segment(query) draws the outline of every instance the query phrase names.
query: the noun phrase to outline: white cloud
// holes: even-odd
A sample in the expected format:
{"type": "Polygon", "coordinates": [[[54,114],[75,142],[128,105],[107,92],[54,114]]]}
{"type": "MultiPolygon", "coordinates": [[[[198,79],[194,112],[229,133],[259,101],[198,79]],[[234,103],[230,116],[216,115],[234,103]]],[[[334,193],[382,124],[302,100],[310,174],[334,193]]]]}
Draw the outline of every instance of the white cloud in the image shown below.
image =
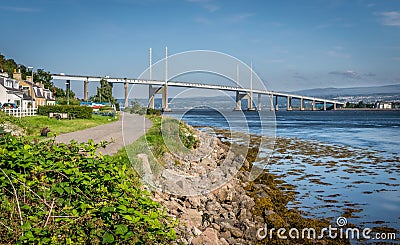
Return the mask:
{"type": "Polygon", "coordinates": [[[389,12],[383,12],[378,14],[382,16],[383,16],[382,23],[383,25],[390,26],[400,26],[400,12],[395,11],[391,11],[389,12]]]}
{"type": "Polygon", "coordinates": [[[329,72],[329,74],[334,75],[345,76],[343,77],[350,78],[359,78],[359,74],[357,72],[350,70],[346,71],[335,71],[329,72]]]}

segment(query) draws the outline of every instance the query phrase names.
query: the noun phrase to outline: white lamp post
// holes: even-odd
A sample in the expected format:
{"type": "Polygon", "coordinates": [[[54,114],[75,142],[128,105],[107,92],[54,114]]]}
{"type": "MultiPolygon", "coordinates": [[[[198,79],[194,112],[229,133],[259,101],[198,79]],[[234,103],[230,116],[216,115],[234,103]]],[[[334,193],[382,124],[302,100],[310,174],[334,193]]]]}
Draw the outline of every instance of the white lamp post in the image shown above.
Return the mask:
{"type": "Polygon", "coordinates": [[[31,70],[31,79],[32,83],[31,90],[31,108],[32,110],[34,106],[33,105],[33,99],[34,89],[33,70],[34,69],[31,65],[30,67],[29,65],[28,70],[31,70]]]}

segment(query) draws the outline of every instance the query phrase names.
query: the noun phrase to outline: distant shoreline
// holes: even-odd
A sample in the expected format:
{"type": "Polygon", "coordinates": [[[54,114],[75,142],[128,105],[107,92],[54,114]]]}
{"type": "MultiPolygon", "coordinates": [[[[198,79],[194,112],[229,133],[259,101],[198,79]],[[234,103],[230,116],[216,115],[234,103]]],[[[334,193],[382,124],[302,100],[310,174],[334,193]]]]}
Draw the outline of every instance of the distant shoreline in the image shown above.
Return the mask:
{"type": "Polygon", "coordinates": [[[400,111],[400,108],[385,109],[369,108],[338,108],[335,110],[341,110],[346,111],[344,110],[355,111],[359,110],[362,111],[400,111]]]}

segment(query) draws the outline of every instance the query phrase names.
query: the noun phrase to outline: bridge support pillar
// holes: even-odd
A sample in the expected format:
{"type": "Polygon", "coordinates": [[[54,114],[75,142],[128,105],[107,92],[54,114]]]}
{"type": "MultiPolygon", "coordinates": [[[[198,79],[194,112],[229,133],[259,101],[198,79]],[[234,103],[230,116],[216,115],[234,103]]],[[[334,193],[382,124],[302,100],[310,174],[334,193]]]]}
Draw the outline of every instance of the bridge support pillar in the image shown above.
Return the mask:
{"type": "Polygon", "coordinates": [[[324,100],[323,109],[325,112],[327,108],[326,104],[326,101],[325,102],[324,100]]]}
{"type": "Polygon", "coordinates": [[[270,102],[270,111],[274,111],[274,105],[273,98],[273,94],[270,94],[270,98],[269,96],[270,102]]]}
{"type": "Polygon", "coordinates": [[[291,97],[289,95],[287,98],[287,111],[291,111],[292,109],[291,101],[291,97]]]}
{"type": "Polygon", "coordinates": [[[314,99],[312,102],[312,110],[315,111],[316,109],[316,102],[314,99]]]}
{"type": "Polygon", "coordinates": [[[129,107],[129,103],[128,99],[129,89],[128,91],[129,87],[128,85],[129,85],[127,81],[125,81],[124,84],[125,95],[124,106],[125,108],[129,107]]]}
{"type": "Polygon", "coordinates": [[[84,82],[84,101],[87,102],[88,100],[88,84],[89,82],[87,78],[84,82]]]}
{"type": "Polygon", "coordinates": [[[154,90],[152,86],[153,85],[149,85],[149,95],[148,108],[154,109],[155,108],[154,99],[154,90]]]}
{"type": "Polygon", "coordinates": [[[304,101],[303,97],[301,97],[300,102],[300,110],[303,111],[304,109],[304,104],[303,106],[304,101]]]}
{"type": "Polygon", "coordinates": [[[239,91],[236,91],[236,100],[235,98],[236,102],[236,106],[234,110],[236,111],[240,111],[241,109],[241,99],[239,91]]]}
{"type": "Polygon", "coordinates": [[[275,110],[278,111],[279,110],[278,97],[279,96],[275,96],[275,110]]]}
{"type": "Polygon", "coordinates": [[[337,104],[335,102],[333,105],[333,110],[336,110],[337,108],[337,104]]]}
{"type": "Polygon", "coordinates": [[[257,110],[260,111],[261,111],[262,107],[261,98],[261,94],[258,94],[258,103],[257,110]]]}
{"type": "Polygon", "coordinates": [[[248,103],[248,111],[255,111],[255,108],[253,106],[253,94],[251,91],[250,94],[247,95],[248,99],[247,101],[248,103]]]}
{"type": "Polygon", "coordinates": [[[171,110],[168,106],[168,86],[166,83],[163,88],[162,99],[162,111],[171,111],[171,110]]]}

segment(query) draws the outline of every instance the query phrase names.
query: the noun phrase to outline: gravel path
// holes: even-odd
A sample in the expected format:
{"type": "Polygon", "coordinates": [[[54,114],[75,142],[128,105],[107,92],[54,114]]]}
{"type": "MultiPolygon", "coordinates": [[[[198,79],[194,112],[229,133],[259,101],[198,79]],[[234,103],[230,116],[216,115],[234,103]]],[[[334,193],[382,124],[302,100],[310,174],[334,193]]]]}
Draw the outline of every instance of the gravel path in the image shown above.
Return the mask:
{"type": "Polygon", "coordinates": [[[105,148],[99,150],[104,154],[111,155],[117,152],[126,145],[132,144],[136,139],[145,134],[146,131],[152,126],[152,122],[143,116],[127,113],[121,113],[119,121],[114,122],[94,127],[79,131],[63,134],[56,137],[56,142],[68,143],[72,140],[76,140],[78,142],[86,142],[90,139],[94,140],[95,143],[98,143],[102,141],[107,141],[116,140],[112,143],[105,148]]]}

